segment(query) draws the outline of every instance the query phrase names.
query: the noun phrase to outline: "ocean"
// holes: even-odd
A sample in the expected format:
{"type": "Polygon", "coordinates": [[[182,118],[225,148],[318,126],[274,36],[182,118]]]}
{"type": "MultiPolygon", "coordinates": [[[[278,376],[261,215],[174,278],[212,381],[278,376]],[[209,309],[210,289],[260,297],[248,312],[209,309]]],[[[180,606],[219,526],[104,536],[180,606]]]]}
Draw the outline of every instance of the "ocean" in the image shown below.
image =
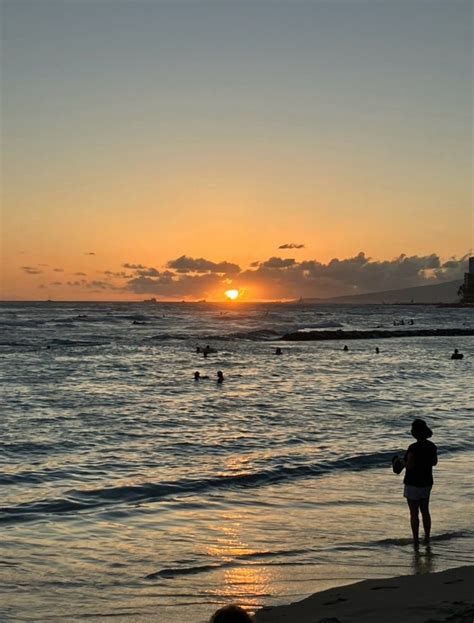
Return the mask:
{"type": "Polygon", "coordinates": [[[309,329],[392,329],[394,320],[414,321],[407,328],[474,328],[473,310],[427,306],[338,306],[274,304],[48,303],[3,303],[0,312],[0,372],[2,379],[2,412],[0,418],[0,622],[97,621],[203,623],[218,606],[232,601],[251,608],[294,601],[319,590],[364,579],[437,571],[474,562],[473,497],[474,417],[473,382],[474,337],[422,337],[348,341],[349,352],[343,352],[343,341],[287,342],[279,340],[285,332],[309,329]],[[432,496],[433,540],[430,550],[413,551],[401,476],[392,473],[391,456],[410,445],[410,423],[415,416],[427,419],[440,453],[432,496]],[[465,353],[462,361],[449,360],[454,347],[465,353]],[[205,357],[195,349],[208,345],[215,351],[205,357]],[[217,370],[224,372],[225,383],[216,383],[217,370]],[[210,378],[194,382],[194,371],[210,378]]]}

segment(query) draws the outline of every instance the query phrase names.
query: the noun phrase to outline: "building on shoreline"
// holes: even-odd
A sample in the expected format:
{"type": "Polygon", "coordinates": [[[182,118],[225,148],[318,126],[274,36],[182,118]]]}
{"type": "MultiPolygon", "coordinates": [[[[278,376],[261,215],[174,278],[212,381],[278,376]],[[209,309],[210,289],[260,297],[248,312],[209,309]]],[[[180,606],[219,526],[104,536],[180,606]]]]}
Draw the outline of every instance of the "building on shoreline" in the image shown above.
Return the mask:
{"type": "Polygon", "coordinates": [[[469,260],[468,272],[464,273],[464,282],[462,288],[462,303],[474,304],[474,257],[470,257],[469,260]]]}

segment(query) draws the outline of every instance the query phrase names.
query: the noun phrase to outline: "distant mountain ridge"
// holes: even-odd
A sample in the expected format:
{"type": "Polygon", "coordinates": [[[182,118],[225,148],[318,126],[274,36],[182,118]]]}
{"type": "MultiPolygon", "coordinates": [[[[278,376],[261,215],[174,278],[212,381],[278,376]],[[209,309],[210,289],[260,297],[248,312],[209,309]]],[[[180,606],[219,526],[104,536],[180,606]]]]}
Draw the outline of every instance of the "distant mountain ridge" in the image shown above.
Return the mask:
{"type": "Polygon", "coordinates": [[[339,303],[370,304],[395,303],[455,303],[459,301],[458,290],[463,282],[459,280],[432,285],[419,286],[401,289],[375,292],[363,294],[340,296],[323,299],[319,298],[310,299],[306,298],[302,302],[339,303]]]}

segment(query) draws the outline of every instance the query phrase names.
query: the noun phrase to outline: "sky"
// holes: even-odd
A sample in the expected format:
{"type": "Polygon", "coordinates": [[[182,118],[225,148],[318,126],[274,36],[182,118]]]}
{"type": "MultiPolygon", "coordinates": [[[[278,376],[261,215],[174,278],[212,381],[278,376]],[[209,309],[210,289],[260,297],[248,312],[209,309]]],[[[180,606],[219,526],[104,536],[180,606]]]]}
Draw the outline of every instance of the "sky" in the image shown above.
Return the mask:
{"type": "Polygon", "coordinates": [[[222,300],[226,289],[237,289],[245,301],[331,296],[412,286],[460,278],[473,243],[472,176],[472,3],[467,0],[274,0],[169,0],[1,0],[1,95],[2,175],[1,216],[2,296],[3,300],[139,300],[152,297],[174,300],[222,300]]]}

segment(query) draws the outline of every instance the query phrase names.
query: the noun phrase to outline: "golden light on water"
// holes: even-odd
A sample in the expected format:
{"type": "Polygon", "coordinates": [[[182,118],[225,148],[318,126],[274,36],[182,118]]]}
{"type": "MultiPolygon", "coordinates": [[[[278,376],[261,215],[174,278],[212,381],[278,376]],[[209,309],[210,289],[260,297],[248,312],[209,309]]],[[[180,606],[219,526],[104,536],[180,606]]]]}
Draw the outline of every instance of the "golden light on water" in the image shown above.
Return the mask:
{"type": "Polygon", "coordinates": [[[236,300],[239,296],[240,293],[238,289],[230,289],[225,291],[225,296],[230,300],[236,300]]]}

